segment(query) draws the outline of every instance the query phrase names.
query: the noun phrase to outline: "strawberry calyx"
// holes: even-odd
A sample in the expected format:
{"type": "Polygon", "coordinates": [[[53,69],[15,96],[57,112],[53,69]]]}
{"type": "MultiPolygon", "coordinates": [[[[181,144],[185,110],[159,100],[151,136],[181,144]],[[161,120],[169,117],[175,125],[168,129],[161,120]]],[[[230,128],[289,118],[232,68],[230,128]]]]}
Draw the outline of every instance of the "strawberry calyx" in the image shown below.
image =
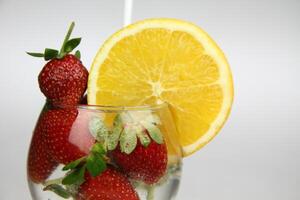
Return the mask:
{"type": "Polygon", "coordinates": [[[95,143],[97,144],[94,144],[89,154],[89,155],[83,157],[71,162],[64,167],[62,171],[69,171],[67,176],[62,180],[62,184],[66,185],[79,184],[79,185],[83,183],[84,181],[84,176],[87,170],[89,172],[92,177],[96,177],[104,171],[105,171],[107,167],[106,162],[106,152],[105,150],[100,143],[95,143]]]}
{"type": "MultiPolygon", "coordinates": [[[[43,57],[45,61],[51,60],[54,59],[61,59],[66,55],[72,52],[80,43],[81,42],[81,38],[74,38],[70,39],[71,34],[74,28],[75,24],[76,23],[72,22],[65,37],[62,45],[60,51],[50,48],[45,48],[44,52],[43,53],[27,52],[26,53],[31,56],[36,57],[43,57]]],[[[77,50],[74,55],[80,60],[81,56],[81,54],[79,50],[77,50]]]]}
{"type": "Polygon", "coordinates": [[[51,191],[64,198],[68,198],[76,195],[76,190],[81,184],[85,182],[85,176],[87,172],[93,177],[95,177],[99,175],[107,169],[107,165],[108,161],[106,154],[107,153],[100,143],[95,143],[92,147],[90,153],[86,156],[80,158],[65,165],[62,170],[66,171],[66,175],[62,178],[48,181],[43,189],[45,191],[51,191]]]}
{"type": "Polygon", "coordinates": [[[113,126],[111,129],[107,127],[101,118],[97,117],[92,118],[89,125],[90,133],[94,136],[96,140],[102,143],[105,149],[110,151],[115,150],[119,143],[121,152],[128,154],[133,152],[137,145],[139,140],[144,147],[148,147],[152,140],[158,144],[163,144],[164,142],[163,136],[158,126],[161,122],[157,116],[151,113],[134,113],[130,111],[118,113],[114,119],[113,126]]]}
{"type": "Polygon", "coordinates": [[[43,188],[43,191],[51,191],[55,193],[61,197],[65,198],[66,199],[71,198],[69,197],[74,196],[71,192],[59,184],[50,184],[43,188]]]}

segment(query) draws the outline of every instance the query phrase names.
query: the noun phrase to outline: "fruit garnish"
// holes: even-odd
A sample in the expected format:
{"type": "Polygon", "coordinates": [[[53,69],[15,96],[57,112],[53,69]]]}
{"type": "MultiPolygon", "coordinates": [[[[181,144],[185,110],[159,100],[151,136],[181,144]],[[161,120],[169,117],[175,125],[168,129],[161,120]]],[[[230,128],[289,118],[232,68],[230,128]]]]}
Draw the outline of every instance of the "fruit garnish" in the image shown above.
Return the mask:
{"type": "Polygon", "coordinates": [[[145,147],[138,141],[136,146],[134,150],[129,154],[122,152],[120,146],[119,146],[111,153],[113,161],[121,168],[123,172],[133,179],[145,182],[147,184],[153,184],[158,182],[164,175],[166,171],[168,159],[167,152],[166,143],[161,144],[151,141],[147,147],[145,147]]]}
{"type": "Polygon", "coordinates": [[[190,23],[173,19],[149,19],[128,26],[119,31],[109,38],[97,53],[91,68],[88,83],[88,103],[92,105],[130,106],[159,104],[164,101],[169,104],[179,135],[179,140],[185,157],[198,150],[210,141],[219,131],[229,115],[233,99],[233,86],[231,72],[227,60],[219,47],[202,29],[190,23]]]}
{"type": "Polygon", "coordinates": [[[110,166],[106,171],[104,171],[101,175],[94,178],[87,176],[87,180],[79,187],[79,191],[76,200],[133,200],[140,200],[137,194],[127,178],[122,174],[110,166]]]}
{"type": "Polygon", "coordinates": [[[57,166],[59,164],[51,158],[51,156],[48,151],[48,146],[46,140],[44,136],[46,129],[45,117],[45,113],[42,112],[38,121],[34,132],[33,135],[30,147],[28,157],[28,175],[31,181],[38,183],[44,182],[51,174],[57,166]]]}
{"type": "Polygon", "coordinates": [[[56,180],[50,180],[45,184],[44,191],[51,191],[64,198],[68,198],[72,196],[76,196],[78,187],[86,181],[86,176],[96,177],[100,175],[107,169],[107,161],[106,152],[100,143],[95,143],[92,147],[90,152],[86,155],[65,165],[62,170],[66,172],[65,176],[56,180]]]}
{"type": "Polygon", "coordinates": [[[76,51],[75,55],[70,54],[79,44],[82,38],[74,38],[70,39],[71,34],[75,24],[73,21],[66,35],[62,46],[60,51],[54,49],[46,48],[43,53],[36,53],[26,52],[30,55],[36,57],[43,57],[47,61],[49,61],[43,68],[38,77],[39,85],[41,92],[46,96],[48,101],[55,106],[70,105],[75,105],[79,103],[86,89],[87,85],[88,73],[87,69],[83,66],[80,60],[80,52],[76,51]]]}
{"type": "Polygon", "coordinates": [[[45,133],[45,137],[47,144],[49,152],[54,160],[59,163],[67,164],[84,156],[88,154],[91,147],[95,141],[93,137],[90,134],[88,130],[84,130],[84,121],[80,120],[77,122],[82,122],[82,126],[78,125],[76,129],[72,127],[76,125],[78,117],[82,118],[82,113],[78,114],[78,110],[75,108],[66,108],[64,109],[55,109],[49,110],[46,114],[45,119],[45,123],[47,128],[45,133]],[[80,138],[80,140],[77,139],[80,138]]]}
{"type": "Polygon", "coordinates": [[[125,111],[116,115],[113,123],[113,127],[110,129],[105,125],[104,120],[96,117],[91,120],[90,126],[90,130],[98,142],[105,144],[104,147],[109,150],[112,159],[122,171],[132,179],[142,181],[148,184],[153,184],[159,181],[166,171],[168,160],[166,144],[164,142],[163,135],[158,126],[160,122],[159,117],[151,113],[139,111],[136,112],[132,111],[125,111]]]}

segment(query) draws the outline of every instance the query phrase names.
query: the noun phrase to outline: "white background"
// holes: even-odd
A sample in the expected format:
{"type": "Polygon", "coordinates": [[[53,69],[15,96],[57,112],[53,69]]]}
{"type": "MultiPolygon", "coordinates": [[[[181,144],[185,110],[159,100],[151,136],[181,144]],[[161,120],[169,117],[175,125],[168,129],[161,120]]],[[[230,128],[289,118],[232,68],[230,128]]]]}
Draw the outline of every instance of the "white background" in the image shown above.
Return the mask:
{"type": "MultiPolygon", "coordinates": [[[[207,31],[217,42],[224,51],[232,67],[235,85],[235,100],[232,113],[227,123],[215,140],[194,155],[184,160],[184,171],[178,200],[300,200],[300,81],[300,13],[300,0],[206,0],[135,0],[133,21],[149,17],[174,17],[188,20],[197,24],[207,31]]],[[[76,21],[74,36],[83,36],[81,47],[84,64],[89,67],[96,52],[105,39],[123,25],[123,0],[98,0],[88,1],[70,0],[60,1],[56,0],[48,1],[29,0],[25,1],[9,0],[0,0],[0,89],[1,93],[0,104],[0,156],[1,160],[0,171],[0,200],[31,200],[26,181],[26,157],[33,127],[44,101],[37,84],[37,76],[44,62],[26,55],[24,51],[39,51],[46,47],[59,47],[68,25],[72,19],[76,21]]]]}

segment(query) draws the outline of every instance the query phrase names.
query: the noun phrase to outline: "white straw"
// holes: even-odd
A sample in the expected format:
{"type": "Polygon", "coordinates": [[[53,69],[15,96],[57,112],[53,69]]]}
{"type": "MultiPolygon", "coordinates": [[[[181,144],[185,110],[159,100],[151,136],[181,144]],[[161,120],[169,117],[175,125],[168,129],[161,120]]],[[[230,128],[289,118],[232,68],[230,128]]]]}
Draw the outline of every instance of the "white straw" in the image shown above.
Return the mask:
{"type": "Polygon", "coordinates": [[[125,0],[124,15],[124,26],[126,26],[130,24],[132,20],[132,14],[133,0],[125,0]]]}

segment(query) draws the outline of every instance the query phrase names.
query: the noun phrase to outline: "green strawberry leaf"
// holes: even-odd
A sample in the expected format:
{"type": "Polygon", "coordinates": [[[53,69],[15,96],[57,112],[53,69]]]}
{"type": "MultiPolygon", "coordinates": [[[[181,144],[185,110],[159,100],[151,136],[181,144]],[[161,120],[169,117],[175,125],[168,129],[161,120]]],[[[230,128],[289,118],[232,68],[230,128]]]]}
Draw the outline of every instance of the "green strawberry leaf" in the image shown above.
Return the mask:
{"type": "Polygon", "coordinates": [[[101,155],[107,154],[106,153],[106,151],[101,143],[95,143],[92,148],[91,150],[93,153],[97,153],[101,155]]]}
{"type": "Polygon", "coordinates": [[[135,129],[129,126],[126,126],[123,131],[120,138],[120,142],[121,152],[125,152],[126,154],[130,154],[135,148],[137,144],[137,138],[136,134],[137,134],[135,129]]]}
{"type": "Polygon", "coordinates": [[[76,168],[79,164],[86,160],[86,157],[81,157],[83,158],[80,158],[67,164],[68,165],[64,166],[62,170],[65,171],[76,168]]]}
{"type": "Polygon", "coordinates": [[[84,176],[86,169],[86,165],[85,163],[82,167],[78,168],[77,168],[72,171],[62,180],[62,184],[65,185],[79,184],[79,185],[85,181],[84,176]]]}
{"type": "Polygon", "coordinates": [[[121,133],[123,129],[123,126],[120,114],[118,114],[115,118],[113,124],[113,129],[112,131],[108,136],[107,140],[108,150],[114,150],[117,146],[120,136],[121,133]]]}
{"type": "Polygon", "coordinates": [[[97,141],[101,142],[105,142],[109,133],[109,131],[105,124],[104,124],[103,120],[98,117],[93,117],[89,123],[89,130],[92,135],[97,141]]]}
{"type": "Polygon", "coordinates": [[[28,55],[35,57],[44,57],[44,54],[42,53],[26,52],[28,55]]]}
{"type": "Polygon", "coordinates": [[[79,50],[78,49],[75,53],[75,57],[80,60],[81,58],[81,54],[79,50]]]}
{"type": "Polygon", "coordinates": [[[147,122],[143,121],[145,122],[141,122],[141,123],[148,132],[150,136],[155,142],[159,144],[163,144],[164,141],[163,138],[162,134],[160,130],[157,126],[152,123],[147,122]]]}
{"type": "Polygon", "coordinates": [[[101,173],[107,168],[106,163],[101,154],[95,153],[93,153],[89,155],[87,159],[87,169],[92,176],[95,177],[99,175],[101,173]]]}
{"type": "Polygon", "coordinates": [[[57,57],[59,52],[58,51],[58,50],[46,48],[44,52],[44,59],[47,61],[57,57]]]}
{"type": "Polygon", "coordinates": [[[78,193],[78,190],[80,186],[79,184],[74,184],[70,185],[65,185],[66,190],[73,196],[71,197],[75,197],[78,193]]]}
{"type": "Polygon", "coordinates": [[[144,147],[146,147],[150,144],[151,140],[148,135],[145,131],[140,125],[137,132],[137,135],[141,143],[144,147]]]}
{"type": "Polygon", "coordinates": [[[81,38],[75,38],[68,40],[65,45],[64,48],[63,52],[64,51],[66,53],[68,53],[72,51],[80,44],[81,40],[81,38]]]}
{"type": "Polygon", "coordinates": [[[108,150],[113,150],[117,147],[121,133],[123,129],[119,127],[114,127],[113,131],[108,135],[107,142],[107,146],[108,150]]]}
{"type": "Polygon", "coordinates": [[[71,197],[72,196],[65,188],[60,185],[56,184],[53,184],[49,185],[44,188],[43,187],[43,191],[51,191],[55,193],[61,197],[67,199],[71,197]]]}

